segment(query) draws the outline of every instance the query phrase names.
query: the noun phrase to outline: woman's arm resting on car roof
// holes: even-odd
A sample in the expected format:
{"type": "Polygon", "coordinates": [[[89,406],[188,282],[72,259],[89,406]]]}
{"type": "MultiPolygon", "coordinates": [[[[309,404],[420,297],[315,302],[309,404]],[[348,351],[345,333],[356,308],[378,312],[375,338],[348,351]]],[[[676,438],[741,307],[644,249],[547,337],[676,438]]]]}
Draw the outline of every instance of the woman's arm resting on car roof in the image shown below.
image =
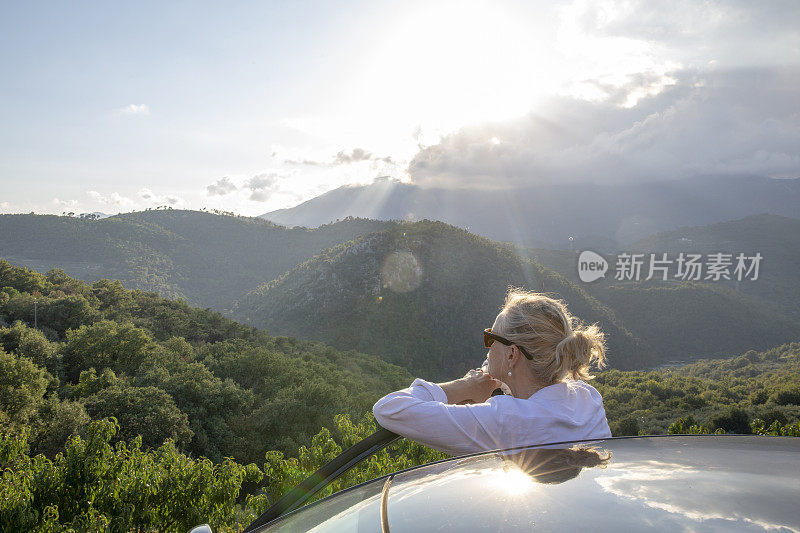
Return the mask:
{"type": "MultiPolygon", "coordinates": [[[[489,450],[497,448],[496,437],[500,422],[497,402],[494,398],[486,402],[467,405],[456,405],[448,403],[448,396],[441,386],[416,378],[411,386],[389,394],[378,401],[372,409],[378,423],[385,428],[422,444],[453,455],[489,450]]],[[[471,398],[464,398],[461,391],[455,390],[452,400],[464,401],[471,398]]]]}

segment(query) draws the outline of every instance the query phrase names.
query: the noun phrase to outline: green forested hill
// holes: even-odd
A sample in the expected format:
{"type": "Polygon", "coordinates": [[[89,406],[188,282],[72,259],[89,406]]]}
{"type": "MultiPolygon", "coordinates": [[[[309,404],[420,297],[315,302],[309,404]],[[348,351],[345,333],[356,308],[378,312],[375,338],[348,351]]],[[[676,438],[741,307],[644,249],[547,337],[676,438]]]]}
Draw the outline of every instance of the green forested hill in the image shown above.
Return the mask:
{"type": "Polygon", "coordinates": [[[604,254],[611,267],[605,278],[587,284],[579,281],[577,275],[577,252],[537,249],[519,251],[564,275],[609,308],[613,309],[628,328],[660,352],[660,358],[683,361],[745,351],[751,349],[760,350],[800,338],[800,286],[796,272],[800,259],[800,220],[768,214],[760,214],[737,220],[700,227],[687,227],[669,232],[660,233],[631,245],[626,251],[630,253],[657,254],[667,253],[674,260],[680,252],[706,254],[719,252],[735,254],[742,252],[749,256],[761,253],[762,259],[757,279],[684,282],[678,279],[646,281],[646,264],[640,281],[621,281],[614,279],[615,254],[604,254]]]}
{"type": "Polygon", "coordinates": [[[223,311],[236,299],[261,284],[274,278],[325,249],[363,234],[384,229],[392,223],[361,219],[348,219],[314,229],[281,227],[258,218],[228,216],[196,211],[172,210],[152,210],[118,215],[98,220],[48,215],[0,215],[0,256],[15,264],[42,271],[60,267],[71,275],[90,282],[104,278],[120,280],[126,287],[157,292],[163,296],[185,299],[193,305],[201,305],[223,311]]]}
{"type": "Polygon", "coordinates": [[[376,354],[420,372],[439,377],[478,364],[483,351],[472,335],[491,321],[508,284],[560,294],[583,320],[600,322],[609,334],[612,364],[620,368],[643,368],[667,361],[685,361],[777,345],[800,337],[800,311],[795,272],[800,256],[797,220],[773,215],[758,215],[735,221],[663,233],[635,244],[635,250],[712,252],[718,250],[761,252],[764,258],[758,281],[729,282],[617,281],[612,277],[586,285],[575,278],[575,255],[570,252],[519,249],[521,260],[506,247],[443,224],[437,238],[403,224],[349,218],[314,230],[279,227],[259,219],[188,211],[158,210],[121,215],[100,220],[34,215],[0,215],[0,257],[43,271],[56,266],[86,280],[119,279],[127,287],[153,291],[225,312],[239,299],[235,319],[301,338],[323,340],[343,349],[356,349],[376,354]],[[386,231],[385,235],[416,232],[419,244],[420,285],[413,290],[383,287],[382,270],[386,261],[401,269],[410,255],[407,243],[386,236],[375,249],[342,244],[374,231],[386,231]],[[333,284],[313,273],[318,270],[332,276],[333,284]]]}
{"type": "MultiPolygon", "coordinates": [[[[684,361],[764,349],[800,338],[800,321],[791,314],[782,313],[747,295],[711,282],[613,282],[590,284],[574,281],[538,263],[539,251],[514,253],[513,249],[440,222],[425,222],[401,225],[333,248],[252,292],[234,307],[234,317],[276,333],[321,340],[341,348],[348,347],[377,354],[414,372],[446,378],[480,363],[484,351],[480,343],[480,331],[491,324],[509,284],[547,292],[565,300],[573,313],[586,322],[599,322],[608,335],[610,364],[620,369],[645,368],[672,361],[684,361]]],[[[565,271],[564,259],[549,254],[547,259],[565,271]]]]}
{"type": "Polygon", "coordinates": [[[796,318],[800,318],[800,286],[798,272],[800,261],[800,219],[765,213],[731,221],[696,227],[685,227],[667,232],[659,233],[631,244],[628,248],[633,252],[668,252],[672,258],[680,251],[706,254],[720,252],[734,254],[742,252],[749,256],[760,253],[762,258],[757,280],[721,280],[717,285],[757,299],[763,304],[796,318]]]}
{"type": "Polygon", "coordinates": [[[81,433],[91,419],[115,416],[120,422],[124,439],[141,433],[145,445],[156,446],[171,438],[185,451],[217,460],[229,456],[245,462],[262,458],[268,449],[293,450],[341,412],[359,416],[370,408],[376,397],[410,383],[410,375],[404,370],[373,357],[350,351],[344,353],[319,344],[269,335],[206,310],[189,307],[185,302],[164,299],[153,293],[126,290],[117,282],[101,280],[89,285],[53,269],[46,276],[0,262],[0,428],[15,430],[30,427],[33,451],[51,452],[60,448],[69,435],[81,433]],[[34,302],[38,327],[34,330],[34,302]]]}
{"type": "Polygon", "coordinates": [[[753,298],[725,287],[709,283],[684,282],[679,284],[649,286],[642,283],[630,283],[597,288],[591,292],[599,300],[616,311],[628,327],[656,348],[663,361],[691,361],[700,358],[718,357],[750,350],[761,350],[800,338],[800,320],[792,314],[782,313],[753,298]]]}
{"type": "MultiPolygon", "coordinates": [[[[669,258],[674,260],[681,253],[710,254],[719,252],[732,254],[745,253],[748,257],[760,252],[762,257],[757,280],[720,279],[709,284],[747,298],[790,318],[800,318],[800,287],[798,283],[797,266],[800,262],[800,219],[764,213],[730,221],[713,224],[706,226],[682,227],[672,231],[658,233],[630,244],[623,250],[628,253],[657,254],[667,253],[669,258]]],[[[581,249],[575,251],[539,249],[521,250],[546,266],[562,273],[572,281],[578,282],[577,271],[577,254],[581,249]]],[[[615,281],[613,269],[615,254],[601,254],[608,260],[611,267],[605,278],[582,286],[603,301],[602,291],[611,286],[623,286],[627,288],[674,287],[680,285],[681,280],[626,282],[615,281]]],[[[676,273],[673,265],[671,274],[676,273]]]]}
{"type": "Polygon", "coordinates": [[[641,368],[654,364],[653,350],[630,333],[612,312],[560,275],[520,256],[511,249],[444,223],[424,221],[413,224],[402,224],[333,248],[254,291],[235,306],[234,317],[272,332],[324,341],[338,347],[346,347],[379,355],[418,374],[440,378],[452,377],[481,364],[486,352],[482,345],[481,331],[493,323],[509,284],[539,290],[566,300],[573,313],[586,322],[599,322],[608,335],[612,364],[619,368],[641,368]]]}

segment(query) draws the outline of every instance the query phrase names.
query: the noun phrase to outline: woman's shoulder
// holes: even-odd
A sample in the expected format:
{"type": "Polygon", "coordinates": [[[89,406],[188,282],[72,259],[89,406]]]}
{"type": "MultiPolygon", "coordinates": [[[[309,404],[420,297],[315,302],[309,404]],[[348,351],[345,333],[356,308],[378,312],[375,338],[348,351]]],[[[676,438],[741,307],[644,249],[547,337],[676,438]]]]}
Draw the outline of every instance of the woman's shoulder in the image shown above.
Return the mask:
{"type": "Polygon", "coordinates": [[[590,384],[582,380],[570,380],[565,382],[568,389],[572,391],[581,391],[585,394],[587,394],[602,401],[601,393],[594,387],[590,384]]]}
{"type": "Polygon", "coordinates": [[[531,403],[562,404],[587,403],[585,402],[602,404],[602,398],[599,392],[594,387],[582,380],[569,380],[554,384],[539,390],[528,399],[534,401],[531,403]]]}
{"type": "Polygon", "coordinates": [[[598,390],[583,380],[571,380],[557,383],[541,389],[528,398],[519,398],[509,395],[500,395],[489,398],[486,403],[492,404],[499,409],[518,408],[526,410],[537,404],[557,404],[572,403],[572,401],[584,401],[588,400],[602,404],[602,398],[598,390]]]}

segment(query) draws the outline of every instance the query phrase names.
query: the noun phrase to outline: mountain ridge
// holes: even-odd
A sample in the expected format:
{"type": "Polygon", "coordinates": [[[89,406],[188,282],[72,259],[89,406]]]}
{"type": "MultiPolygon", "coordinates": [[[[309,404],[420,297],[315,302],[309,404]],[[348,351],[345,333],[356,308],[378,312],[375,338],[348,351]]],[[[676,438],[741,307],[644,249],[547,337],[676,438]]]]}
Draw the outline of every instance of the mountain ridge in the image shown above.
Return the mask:
{"type": "Polygon", "coordinates": [[[543,185],[508,191],[498,189],[474,190],[423,189],[417,185],[384,179],[365,186],[342,186],[291,208],[264,213],[261,218],[292,226],[297,225],[311,227],[348,216],[360,216],[385,220],[407,220],[436,219],[495,240],[512,242],[523,246],[568,249],[571,245],[613,251],[639,239],[686,224],[703,225],[740,218],[763,211],[800,219],[800,178],[771,178],[760,176],[703,176],[689,179],[606,185],[592,183],[563,185],[543,185]]]}

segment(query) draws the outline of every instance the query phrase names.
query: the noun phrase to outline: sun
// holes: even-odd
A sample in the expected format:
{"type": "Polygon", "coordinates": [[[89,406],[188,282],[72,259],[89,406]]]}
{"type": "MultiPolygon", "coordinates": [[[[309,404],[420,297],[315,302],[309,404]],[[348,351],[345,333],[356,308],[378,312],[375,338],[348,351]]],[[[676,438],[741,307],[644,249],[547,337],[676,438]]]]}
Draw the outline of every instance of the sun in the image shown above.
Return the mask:
{"type": "Polygon", "coordinates": [[[352,85],[353,109],[361,109],[382,120],[409,119],[421,124],[424,130],[450,132],[465,124],[508,119],[526,114],[539,97],[550,92],[557,83],[543,50],[546,35],[508,5],[495,2],[432,2],[418,5],[415,9],[398,11],[398,18],[387,27],[368,56],[358,78],[352,85]]]}

